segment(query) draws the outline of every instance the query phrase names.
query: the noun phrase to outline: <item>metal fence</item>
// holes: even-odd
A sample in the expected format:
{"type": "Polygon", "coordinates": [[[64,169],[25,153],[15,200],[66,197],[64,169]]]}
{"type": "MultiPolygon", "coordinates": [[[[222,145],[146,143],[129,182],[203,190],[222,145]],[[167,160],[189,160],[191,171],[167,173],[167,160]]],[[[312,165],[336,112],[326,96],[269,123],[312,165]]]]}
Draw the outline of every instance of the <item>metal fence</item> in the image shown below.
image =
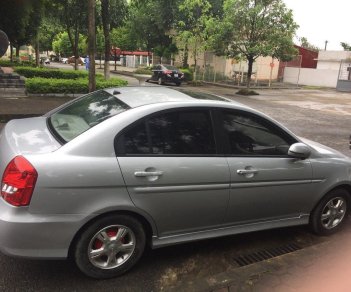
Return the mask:
{"type": "MultiPolygon", "coordinates": [[[[197,58],[197,63],[196,72],[194,79],[198,81],[202,81],[227,84],[239,87],[246,86],[247,80],[248,65],[245,59],[240,60],[230,59],[224,57],[216,56],[214,53],[206,52],[197,58]]],[[[301,67],[301,56],[297,56],[296,60],[288,63],[279,61],[270,57],[260,57],[254,62],[251,79],[251,86],[254,87],[287,86],[283,82],[284,71],[286,67],[301,67]]]]}

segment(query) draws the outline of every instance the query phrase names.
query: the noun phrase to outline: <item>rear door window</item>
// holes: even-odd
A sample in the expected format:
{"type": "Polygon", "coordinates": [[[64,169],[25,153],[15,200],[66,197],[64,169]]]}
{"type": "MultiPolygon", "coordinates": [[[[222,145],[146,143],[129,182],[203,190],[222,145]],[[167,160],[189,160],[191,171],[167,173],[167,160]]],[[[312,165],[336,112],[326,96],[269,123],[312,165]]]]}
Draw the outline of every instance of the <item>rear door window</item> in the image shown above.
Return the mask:
{"type": "Polygon", "coordinates": [[[209,155],[216,154],[216,149],[210,112],[207,110],[187,110],[185,111],[175,111],[154,115],[143,120],[134,125],[119,137],[117,144],[117,150],[118,154],[133,155],[147,154],[152,155],[209,155]]]}

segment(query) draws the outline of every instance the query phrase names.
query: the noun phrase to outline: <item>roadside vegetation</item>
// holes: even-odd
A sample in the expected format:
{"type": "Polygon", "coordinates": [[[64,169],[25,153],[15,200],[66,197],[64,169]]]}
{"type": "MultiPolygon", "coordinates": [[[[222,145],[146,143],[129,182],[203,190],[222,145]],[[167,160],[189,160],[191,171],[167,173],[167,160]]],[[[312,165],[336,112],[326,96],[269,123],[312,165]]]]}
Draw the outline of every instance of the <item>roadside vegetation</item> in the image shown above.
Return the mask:
{"type": "MultiPolygon", "coordinates": [[[[237,60],[246,60],[248,67],[246,75],[247,88],[250,88],[251,77],[253,73],[253,64],[259,56],[269,56],[284,61],[292,60],[297,53],[293,46],[293,38],[298,27],[293,18],[292,10],[288,9],[283,0],[146,0],[90,0],[86,1],[72,0],[31,0],[23,1],[3,0],[0,15],[0,26],[8,35],[11,47],[11,60],[19,59],[19,50],[21,45],[30,44],[36,49],[35,63],[39,66],[39,51],[54,52],[53,58],[75,56],[75,60],[84,55],[88,55],[91,61],[89,70],[91,79],[88,85],[95,84],[95,58],[110,61],[111,55],[118,58],[117,51],[130,51],[139,50],[146,51],[160,58],[162,64],[164,60],[176,62],[177,67],[189,69],[189,71],[182,69],[188,80],[196,80],[203,68],[214,71],[214,66],[207,68],[208,64],[203,64],[204,52],[214,52],[219,56],[223,56],[237,60]]],[[[110,77],[109,66],[104,66],[104,77],[107,81],[110,77]]],[[[309,45],[306,39],[302,39],[305,45],[309,45]]],[[[77,60],[74,69],[78,69],[77,60]]]]}
{"type": "MultiPolygon", "coordinates": [[[[51,93],[62,93],[66,94],[71,93],[73,94],[78,93],[86,93],[89,91],[88,86],[88,71],[80,71],[56,69],[35,68],[31,67],[15,66],[14,68],[15,72],[22,76],[26,77],[25,85],[28,93],[36,93],[40,94],[51,93]]],[[[96,89],[101,89],[106,88],[123,86],[127,85],[127,81],[116,78],[110,78],[109,80],[105,80],[103,74],[96,74],[96,89]]]]}

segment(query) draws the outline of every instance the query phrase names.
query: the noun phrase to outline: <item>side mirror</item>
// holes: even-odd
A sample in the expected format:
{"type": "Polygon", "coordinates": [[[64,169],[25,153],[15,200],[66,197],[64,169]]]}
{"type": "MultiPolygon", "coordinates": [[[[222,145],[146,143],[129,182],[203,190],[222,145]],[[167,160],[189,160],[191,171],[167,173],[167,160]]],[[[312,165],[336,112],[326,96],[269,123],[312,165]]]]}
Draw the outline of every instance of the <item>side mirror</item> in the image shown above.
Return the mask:
{"type": "Polygon", "coordinates": [[[288,154],[290,157],[304,159],[308,158],[310,156],[311,152],[310,148],[306,145],[302,143],[296,143],[292,145],[291,145],[288,151],[288,154]]]}

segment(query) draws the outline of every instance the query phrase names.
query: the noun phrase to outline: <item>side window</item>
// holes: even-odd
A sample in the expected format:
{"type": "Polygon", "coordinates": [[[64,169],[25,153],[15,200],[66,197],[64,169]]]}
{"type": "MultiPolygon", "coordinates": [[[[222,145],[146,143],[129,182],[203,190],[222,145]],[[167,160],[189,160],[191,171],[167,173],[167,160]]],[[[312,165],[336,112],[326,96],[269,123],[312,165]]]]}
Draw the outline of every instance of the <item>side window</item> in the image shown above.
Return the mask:
{"type": "Polygon", "coordinates": [[[182,111],[163,113],[152,116],[137,124],[126,131],[117,141],[117,152],[120,154],[134,155],[132,154],[165,155],[207,155],[216,154],[216,150],[210,114],[208,110],[191,110],[189,111],[182,111]]]}
{"type": "Polygon", "coordinates": [[[117,152],[119,153],[132,154],[149,154],[150,152],[145,122],[140,122],[128,130],[125,134],[121,136],[117,144],[117,152]]]}
{"type": "Polygon", "coordinates": [[[194,154],[216,154],[215,147],[210,116],[208,111],[183,111],[181,112],[172,112],[153,117],[149,119],[149,126],[152,145],[152,154],[183,154],[187,155],[194,154]]]}
{"type": "Polygon", "coordinates": [[[291,144],[295,142],[292,138],[269,122],[259,117],[235,111],[223,111],[222,114],[223,128],[229,144],[229,153],[235,155],[265,155],[272,156],[286,155],[291,144]]]}

